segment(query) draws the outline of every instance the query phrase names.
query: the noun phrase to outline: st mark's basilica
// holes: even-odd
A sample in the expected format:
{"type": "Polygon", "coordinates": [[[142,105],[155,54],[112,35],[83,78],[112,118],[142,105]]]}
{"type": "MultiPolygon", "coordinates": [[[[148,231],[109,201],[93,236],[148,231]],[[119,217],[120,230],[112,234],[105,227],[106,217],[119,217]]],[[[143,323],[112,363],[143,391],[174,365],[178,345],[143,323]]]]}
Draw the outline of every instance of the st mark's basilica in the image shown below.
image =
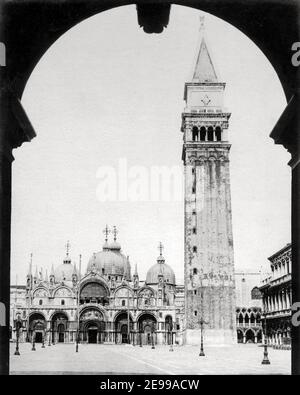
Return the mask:
{"type": "Polygon", "coordinates": [[[26,289],[26,305],[29,315],[27,334],[31,342],[34,334],[36,343],[46,341],[46,336],[48,342],[75,342],[77,334],[79,342],[100,343],[165,344],[175,340],[174,335],[174,324],[179,329],[183,311],[183,295],[180,288],[176,288],[176,282],[173,270],[165,261],[163,254],[163,245],[159,243],[159,255],[155,264],[149,268],[145,281],[140,281],[136,265],[133,272],[129,259],[122,251],[121,246],[117,240],[117,229],[113,228],[113,241],[108,239],[109,228],[105,226],[105,240],[101,251],[94,253],[88,262],[85,272],[81,275],[78,267],[71,262],[68,242],[66,255],[61,264],[52,268],[49,278],[41,272],[32,273],[31,263],[28,271],[26,289]]]}

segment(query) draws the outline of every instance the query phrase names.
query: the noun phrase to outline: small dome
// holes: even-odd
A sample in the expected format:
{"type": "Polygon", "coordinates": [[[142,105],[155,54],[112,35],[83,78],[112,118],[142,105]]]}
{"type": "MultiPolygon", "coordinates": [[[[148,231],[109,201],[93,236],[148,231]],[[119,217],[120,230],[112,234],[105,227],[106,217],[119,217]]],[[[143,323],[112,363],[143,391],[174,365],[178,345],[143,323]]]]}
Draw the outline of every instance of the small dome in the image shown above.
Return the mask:
{"type": "Polygon", "coordinates": [[[113,241],[113,242],[109,244],[109,249],[119,251],[121,250],[121,246],[117,241],[113,241]]]}
{"type": "Polygon", "coordinates": [[[109,250],[110,248],[109,244],[106,240],[105,243],[103,245],[103,250],[109,250]]]}
{"type": "Polygon", "coordinates": [[[65,259],[63,264],[61,264],[55,268],[54,273],[55,278],[55,282],[70,281],[72,281],[72,276],[74,272],[74,266],[75,265],[71,264],[71,260],[68,256],[68,260],[67,258],[65,259]]]}
{"type": "Polygon", "coordinates": [[[161,273],[162,274],[166,282],[172,285],[176,285],[175,275],[173,270],[170,266],[165,263],[164,259],[161,255],[157,260],[157,263],[150,268],[147,273],[146,278],[146,284],[151,285],[159,284],[158,283],[158,277],[161,273]]]}

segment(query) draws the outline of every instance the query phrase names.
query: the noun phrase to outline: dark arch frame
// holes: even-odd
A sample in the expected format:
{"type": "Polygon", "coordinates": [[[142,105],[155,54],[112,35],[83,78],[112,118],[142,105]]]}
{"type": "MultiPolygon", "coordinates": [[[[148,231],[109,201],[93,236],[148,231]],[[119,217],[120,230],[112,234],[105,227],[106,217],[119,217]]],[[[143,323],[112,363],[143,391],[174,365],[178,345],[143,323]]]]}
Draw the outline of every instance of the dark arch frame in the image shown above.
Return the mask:
{"type": "MultiPolygon", "coordinates": [[[[0,33],[0,41],[5,43],[8,50],[6,67],[0,67],[0,104],[2,112],[0,123],[0,146],[5,147],[0,154],[0,177],[2,181],[0,192],[0,221],[2,225],[0,232],[0,282],[0,301],[5,306],[6,324],[9,320],[10,291],[9,289],[10,279],[11,195],[11,166],[13,159],[12,150],[35,137],[35,132],[20,102],[27,80],[38,61],[52,44],[69,29],[85,19],[98,13],[120,6],[134,4],[130,0],[108,0],[101,2],[90,0],[83,2],[68,0],[61,3],[44,0],[37,0],[33,2],[23,2],[17,5],[12,2],[4,2],[0,5],[3,16],[0,33]],[[17,28],[22,24],[22,29],[17,28]]],[[[235,1],[229,0],[177,0],[174,4],[188,6],[210,13],[228,22],[246,34],[263,52],[273,66],[282,84],[288,104],[273,130],[271,136],[277,144],[283,145],[291,154],[292,158],[289,164],[292,168],[292,274],[293,300],[300,300],[300,275],[299,264],[300,254],[298,229],[300,228],[300,201],[299,128],[300,117],[298,109],[300,105],[299,97],[300,85],[299,69],[292,64],[291,59],[293,54],[291,47],[295,41],[300,41],[298,24],[299,14],[299,3],[293,0],[286,2],[275,0],[271,4],[260,0],[235,1]],[[282,15],[285,15],[286,28],[284,36],[278,28],[282,21],[282,15]]],[[[146,0],[136,0],[138,11],[138,22],[148,32],[158,32],[168,25],[170,0],[152,0],[152,5],[146,0]]],[[[0,327],[0,374],[9,374],[9,324],[0,327]]],[[[292,373],[300,373],[299,361],[300,357],[300,327],[292,326],[292,373]]]]}

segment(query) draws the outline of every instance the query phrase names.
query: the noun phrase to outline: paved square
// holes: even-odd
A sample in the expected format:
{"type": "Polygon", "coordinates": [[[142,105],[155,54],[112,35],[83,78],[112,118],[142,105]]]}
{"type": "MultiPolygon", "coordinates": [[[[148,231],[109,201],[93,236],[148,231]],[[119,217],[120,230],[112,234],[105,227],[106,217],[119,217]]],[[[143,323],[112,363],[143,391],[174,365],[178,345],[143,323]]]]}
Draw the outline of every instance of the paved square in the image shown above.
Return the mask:
{"type": "Polygon", "coordinates": [[[150,346],[112,345],[79,344],[79,353],[75,353],[75,344],[58,344],[42,349],[40,344],[36,344],[36,351],[31,351],[31,345],[27,343],[20,345],[20,356],[14,356],[15,344],[11,344],[10,370],[12,374],[159,374],[168,375],[191,374],[197,375],[208,374],[282,374],[289,375],[291,371],[291,351],[276,350],[269,348],[270,365],[261,365],[263,354],[263,347],[254,344],[238,345],[231,347],[205,347],[205,357],[199,357],[199,347],[190,346],[180,347],[174,347],[174,351],[170,352],[168,346],[158,346],[153,350],[150,346]]]}

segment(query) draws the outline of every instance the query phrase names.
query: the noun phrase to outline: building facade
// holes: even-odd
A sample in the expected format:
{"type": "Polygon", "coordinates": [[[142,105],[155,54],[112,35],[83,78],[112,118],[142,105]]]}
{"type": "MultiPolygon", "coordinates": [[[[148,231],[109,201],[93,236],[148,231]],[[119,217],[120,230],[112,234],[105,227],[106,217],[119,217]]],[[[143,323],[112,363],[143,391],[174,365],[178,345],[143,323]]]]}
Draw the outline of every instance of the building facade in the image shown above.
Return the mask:
{"type": "Polygon", "coordinates": [[[202,25],[200,43],[192,78],[185,85],[184,98],[186,106],[182,115],[183,148],[182,157],[184,165],[185,189],[185,261],[184,265],[185,291],[185,314],[186,328],[184,338],[185,344],[199,344],[201,321],[204,321],[207,343],[217,344],[231,344],[236,342],[235,293],[231,204],[229,165],[229,156],[230,146],[227,132],[230,115],[224,107],[223,98],[225,86],[225,82],[220,82],[210,54],[202,25]]]}
{"type": "Polygon", "coordinates": [[[73,265],[68,250],[62,264],[52,268],[49,278],[36,269],[33,275],[31,264],[28,271],[26,287],[22,288],[24,292],[24,303],[15,307],[13,311],[14,319],[19,315],[23,322],[23,329],[20,340],[55,343],[60,342],[75,342],[79,335],[79,342],[93,343],[105,343],[162,344],[179,343],[180,339],[176,335],[182,325],[182,317],[183,295],[182,288],[176,286],[175,275],[171,267],[167,265],[162,254],[163,245],[160,245],[160,254],[156,263],[147,271],[146,281],[140,281],[137,269],[131,274],[131,266],[128,257],[123,254],[115,232],[114,241],[110,242],[106,239],[101,251],[94,253],[88,262],[85,274],[81,275],[77,267],[73,265]]]}
{"type": "MultiPolygon", "coordinates": [[[[34,276],[30,264],[26,285],[11,285],[11,311],[10,318],[11,340],[16,340],[15,321],[19,316],[23,323],[19,341],[31,341],[52,343],[74,343],[79,330],[79,342],[84,343],[128,344],[128,310],[129,314],[130,342],[137,345],[156,344],[170,344],[172,340],[174,344],[183,345],[185,332],[185,292],[184,285],[178,285],[173,272],[160,253],[155,265],[149,269],[145,281],[140,280],[137,271],[131,276],[131,266],[126,256],[121,252],[120,245],[105,242],[102,251],[92,255],[89,261],[84,275],[80,276],[79,270],[73,264],[68,252],[62,264],[52,269],[49,277],[40,270],[35,269],[34,276]],[[163,276],[163,286],[159,286],[159,279],[163,276]],[[127,271],[132,280],[124,278],[127,271]],[[117,262],[121,257],[123,264],[117,262]]],[[[236,292],[236,338],[239,343],[258,343],[262,341],[261,307],[262,303],[261,294],[256,286],[259,282],[260,273],[246,272],[235,272],[236,292]]],[[[206,330],[203,337],[206,343],[206,330]]]]}
{"type": "Polygon", "coordinates": [[[236,317],[237,339],[238,343],[258,343],[262,342],[262,294],[258,288],[261,278],[261,272],[246,271],[248,272],[235,272],[236,298],[236,317]]]}
{"type": "Polygon", "coordinates": [[[263,314],[266,318],[266,331],[269,344],[273,345],[276,348],[290,349],[291,343],[291,314],[292,292],[291,276],[292,258],[291,244],[287,244],[287,245],[268,258],[270,262],[271,273],[264,278],[259,288],[263,295],[263,314]]]}

